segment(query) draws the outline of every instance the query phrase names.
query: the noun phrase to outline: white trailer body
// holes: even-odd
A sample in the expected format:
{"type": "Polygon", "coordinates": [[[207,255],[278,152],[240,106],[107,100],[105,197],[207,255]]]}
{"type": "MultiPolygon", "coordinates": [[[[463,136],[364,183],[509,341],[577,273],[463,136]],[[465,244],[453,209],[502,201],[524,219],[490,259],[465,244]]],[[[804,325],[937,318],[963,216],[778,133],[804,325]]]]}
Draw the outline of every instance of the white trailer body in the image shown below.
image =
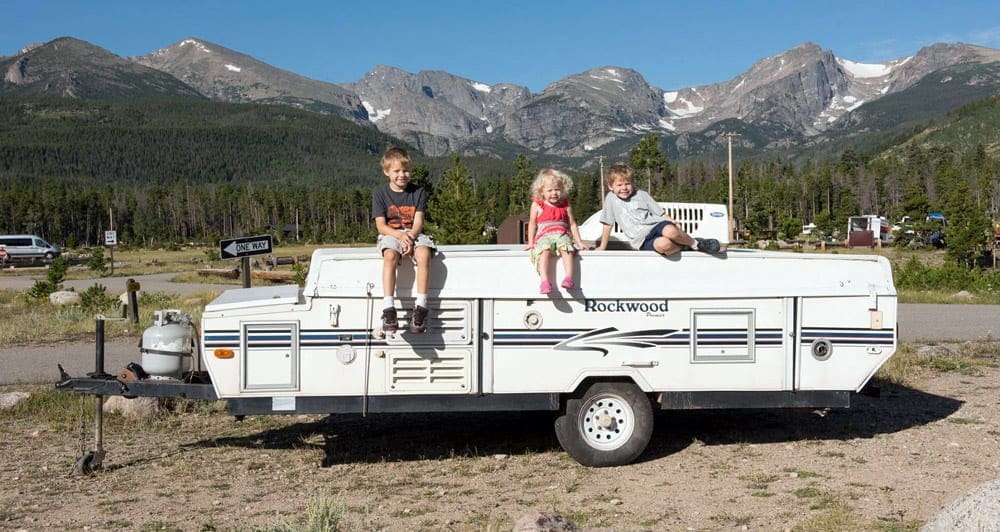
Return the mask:
{"type": "MultiPolygon", "coordinates": [[[[577,459],[592,466],[630,462],[647,446],[652,420],[643,421],[648,408],[844,407],[896,350],[896,295],[887,259],[875,256],[819,255],[739,250],[713,255],[688,251],[667,258],[651,252],[621,251],[581,252],[573,291],[538,295],[538,278],[524,250],[495,246],[444,246],[432,261],[429,330],[423,334],[381,332],[381,259],[373,248],[316,250],[304,288],[285,286],[228,290],[206,307],[201,324],[203,359],[217,397],[228,400],[235,414],[497,410],[550,410],[563,412],[555,427],[563,446],[577,459]],[[614,403],[621,415],[587,415],[614,403]]],[[[412,308],[413,267],[405,261],[398,274],[397,307],[405,324],[412,308]]]]}

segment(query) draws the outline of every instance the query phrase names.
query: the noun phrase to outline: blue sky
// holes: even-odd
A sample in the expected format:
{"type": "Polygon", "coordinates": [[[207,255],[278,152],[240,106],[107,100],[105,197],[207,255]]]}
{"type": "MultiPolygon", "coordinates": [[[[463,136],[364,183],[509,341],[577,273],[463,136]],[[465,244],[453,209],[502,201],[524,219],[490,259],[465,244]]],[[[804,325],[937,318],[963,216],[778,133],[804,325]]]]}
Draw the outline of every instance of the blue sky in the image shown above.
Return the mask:
{"type": "Polygon", "coordinates": [[[596,67],[611,65],[633,68],[662,90],[726,81],[751,67],[758,60],[809,40],[853,62],[879,62],[914,54],[920,47],[937,42],[966,42],[1000,49],[1000,2],[994,1],[760,1],[568,1],[554,0],[434,1],[360,0],[348,1],[172,1],[0,0],[4,21],[0,39],[0,55],[11,55],[28,43],[72,35],[124,56],[146,54],[189,37],[198,37],[247,54],[273,65],[315,79],[334,82],[354,82],[379,63],[411,71],[442,70],[483,83],[517,83],[537,92],[562,77],[596,67]]]}

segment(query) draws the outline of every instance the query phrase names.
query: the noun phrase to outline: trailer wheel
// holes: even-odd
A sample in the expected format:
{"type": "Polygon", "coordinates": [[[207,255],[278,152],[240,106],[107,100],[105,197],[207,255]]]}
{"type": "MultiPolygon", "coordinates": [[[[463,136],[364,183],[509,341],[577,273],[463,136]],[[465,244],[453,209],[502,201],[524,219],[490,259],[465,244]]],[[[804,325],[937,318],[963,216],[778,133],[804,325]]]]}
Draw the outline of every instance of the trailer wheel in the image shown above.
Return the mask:
{"type": "Polygon", "coordinates": [[[652,408],[648,397],[633,383],[599,382],[591,385],[581,394],[576,395],[567,401],[565,411],[555,420],[555,432],[562,448],[581,464],[594,467],[616,466],[631,463],[646,449],[652,433],[653,423],[652,408]]]}

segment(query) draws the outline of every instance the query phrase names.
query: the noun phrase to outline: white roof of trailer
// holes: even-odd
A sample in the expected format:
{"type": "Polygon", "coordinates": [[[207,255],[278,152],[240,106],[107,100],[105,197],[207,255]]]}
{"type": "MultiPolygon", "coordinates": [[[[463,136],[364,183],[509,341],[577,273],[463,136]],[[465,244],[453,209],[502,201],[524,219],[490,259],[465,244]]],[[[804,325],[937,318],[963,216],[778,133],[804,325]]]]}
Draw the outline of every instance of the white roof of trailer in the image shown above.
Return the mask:
{"type": "Polygon", "coordinates": [[[269,286],[231,289],[224,292],[205,307],[206,312],[225,310],[236,308],[244,308],[247,302],[254,302],[255,306],[262,306],[295,304],[300,302],[300,288],[296,285],[282,285],[278,286],[269,286]]]}
{"type": "MultiPolygon", "coordinates": [[[[889,262],[884,257],[861,255],[810,254],[734,249],[714,255],[693,251],[686,251],[667,257],[652,252],[634,251],[582,251],[575,260],[577,288],[571,291],[561,290],[547,297],[538,293],[539,278],[529,259],[529,254],[519,246],[441,246],[432,261],[429,296],[444,298],[537,299],[541,297],[568,298],[634,298],[691,297],[704,298],[871,295],[895,295],[889,262]]],[[[382,297],[381,279],[382,261],[374,247],[318,249],[314,252],[304,290],[306,296],[335,297],[382,297]]],[[[404,260],[397,274],[397,297],[413,296],[414,270],[411,260],[404,260]]],[[[560,260],[554,260],[558,268],[552,284],[557,286],[563,275],[560,260]]]]}

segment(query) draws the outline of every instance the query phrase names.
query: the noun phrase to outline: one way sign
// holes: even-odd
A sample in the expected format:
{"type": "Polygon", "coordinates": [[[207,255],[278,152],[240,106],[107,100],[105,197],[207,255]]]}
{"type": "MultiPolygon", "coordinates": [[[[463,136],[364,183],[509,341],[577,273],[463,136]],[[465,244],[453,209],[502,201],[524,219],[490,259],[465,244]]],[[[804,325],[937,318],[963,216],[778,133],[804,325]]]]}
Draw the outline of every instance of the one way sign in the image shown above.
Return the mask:
{"type": "Polygon", "coordinates": [[[247,256],[267,254],[272,252],[272,237],[269,235],[254,236],[220,241],[221,254],[221,258],[225,259],[238,258],[247,256]]]}

